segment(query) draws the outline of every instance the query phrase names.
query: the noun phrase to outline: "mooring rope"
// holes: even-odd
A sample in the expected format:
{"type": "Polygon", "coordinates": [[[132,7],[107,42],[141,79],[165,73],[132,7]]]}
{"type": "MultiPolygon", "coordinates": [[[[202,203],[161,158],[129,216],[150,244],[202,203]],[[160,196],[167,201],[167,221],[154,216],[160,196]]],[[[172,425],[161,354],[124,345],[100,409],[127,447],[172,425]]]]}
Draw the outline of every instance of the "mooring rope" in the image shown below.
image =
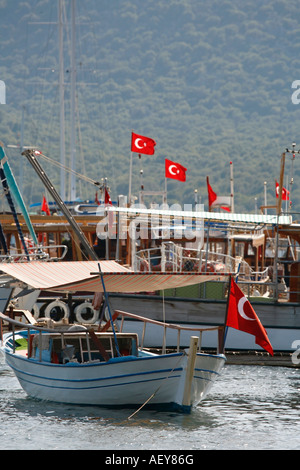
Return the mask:
{"type": "Polygon", "coordinates": [[[129,420],[139,412],[157,393],[164,383],[169,377],[171,373],[172,373],[179,363],[183,355],[187,354],[185,353],[187,352],[183,351],[180,356],[178,360],[174,366],[160,384],[158,388],[152,394],[138,409],[127,418],[129,420]]]}

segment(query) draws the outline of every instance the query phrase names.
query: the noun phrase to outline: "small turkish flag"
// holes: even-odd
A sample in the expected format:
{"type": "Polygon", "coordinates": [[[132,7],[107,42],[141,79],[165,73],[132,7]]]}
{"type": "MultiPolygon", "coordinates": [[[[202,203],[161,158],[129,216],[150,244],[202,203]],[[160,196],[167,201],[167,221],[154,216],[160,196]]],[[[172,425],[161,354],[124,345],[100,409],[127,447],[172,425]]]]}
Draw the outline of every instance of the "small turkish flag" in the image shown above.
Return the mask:
{"type": "Polygon", "coordinates": [[[139,135],[132,132],[131,149],[132,152],[134,152],[142,154],[153,155],[155,151],[155,148],[156,142],[151,138],[139,135]]]}
{"type": "Polygon", "coordinates": [[[51,215],[47,201],[44,195],[43,198],[41,206],[41,211],[46,213],[46,214],[50,216],[51,215]]]}
{"type": "Polygon", "coordinates": [[[186,173],[187,169],[180,164],[174,162],[167,159],[165,159],[165,177],[168,178],[175,179],[184,182],[186,181],[186,173]]]}
{"type": "Polygon", "coordinates": [[[208,195],[209,207],[211,207],[213,203],[217,200],[217,194],[213,191],[211,185],[210,187],[209,178],[207,175],[207,185],[208,195]]]}
{"type": "MultiPolygon", "coordinates": [[[[282,200],[289,200],[289,195],[290,193],[286,188],[282,187],[282,200]]],[[[279,196],[279,184],[276,180],[275,184],[276,188],[276,198],[280,197],[279,196]]]]}
{"type": "Polygon", "coordinates": [[[232,278],[231,284],[226,325],[235,329],[251,334],[255,336],[255,342],[272,355],[273,355],[273,349],[264,328],[250,303],[233,279],[232,278]]]}
{"type": "Polygon", "coordinates": [[[105,189],[105,206],[110,205],[112,205],[112,202],[109,194],[106,188],[105,189]]]}

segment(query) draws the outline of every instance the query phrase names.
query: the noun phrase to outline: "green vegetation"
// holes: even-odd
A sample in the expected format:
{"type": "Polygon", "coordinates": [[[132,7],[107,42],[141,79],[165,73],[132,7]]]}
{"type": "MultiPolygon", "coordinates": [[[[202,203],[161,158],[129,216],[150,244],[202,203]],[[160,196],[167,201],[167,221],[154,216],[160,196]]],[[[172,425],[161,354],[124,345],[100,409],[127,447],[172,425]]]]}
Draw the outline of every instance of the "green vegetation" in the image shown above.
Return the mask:
{"type": "MultiPolygon", "coordinates": [[[[87,0],[77,3],[78,22],[76,47],[78,116],[81,131],[77,135],[77,170],[98,181],[107,176],[113,201],[119,193],[128,194],[131,131],[154,138],[157,142],[155,156],[134,156],[133,193],[138,193],[140,168],[144,173],[145,190],[161,190],[164,185],[164,158],[179,162],[187,168],[187,181],[182,183],[168,179],[168,203],[193,203],[195,188],[207,208],[206,175],[217,195],[230,195],[230,160],[234,166],[235,208],[237,212],[252,211],[264,203],[264,181],[268,182],[268,204],[275,204],[275,179],[279,179],[281,153],[294,142],[298,143],[296,150],[300,149],[299,127],[300,107],[292,103],[292,81],[300,79],[300,34],[298,1],[274,0],[267,2],[256,0],[131,0],[87,0]]],[[[6,144],[20,144],[22,110],[24,106],[24,145],[37,145],[49,157],[59,160],[58,50],[57,0],[28,1],[0,0],[0,79],[6,82],[7,105],[0,105],[0,139],[6,144]]],[[[23,195],[28,204],[41,201],[43,189],[32,168],[19,155],[18,151],[7,148],[7,155],[17,178],[23,169],[23,195]]],[[[285,178],[294,177],[292,193],[293,210],[300,211],[300,155],[296,156],[292,175],[291,155],[287,155],[285,178]]],[[[69,120],[70,62],[68,53],[70,34],[69,28],[65,44],[66,135],[67,151],[69,151],[69,120]]],[[[93,199],[96,189],[81,182],[77,194],[93,199]]],[[[58,168],[42,163],[52,179],[59,185],[58,168]]],[[[66,0],[67,15],[70,19],[70,0],[66,0]]]]}

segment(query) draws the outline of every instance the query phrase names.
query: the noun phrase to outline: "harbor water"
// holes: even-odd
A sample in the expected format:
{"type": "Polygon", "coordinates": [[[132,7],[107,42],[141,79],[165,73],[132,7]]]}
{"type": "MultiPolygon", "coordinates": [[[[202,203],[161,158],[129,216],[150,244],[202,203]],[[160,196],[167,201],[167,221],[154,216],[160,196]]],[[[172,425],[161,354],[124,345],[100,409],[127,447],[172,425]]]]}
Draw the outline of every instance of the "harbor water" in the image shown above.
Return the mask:
{"type": "Polygon", "coordinates": [[[143,408],[132,417],[128,419],[135,410],[129,409],[112,410],[89,406],[65,405],[39,401],[27,397],[1,355],[0,360],[0,411],[1,415],[0,436],[0,450],[101,450],[105,453],[113,449],[115,453],[126,451],[151,451],[177,450],[188,451],[192,455],[200,450],[300,450],[300,369],[281,367],[226,365],[210,394],[190,415],[152,411],[143,408]]]}

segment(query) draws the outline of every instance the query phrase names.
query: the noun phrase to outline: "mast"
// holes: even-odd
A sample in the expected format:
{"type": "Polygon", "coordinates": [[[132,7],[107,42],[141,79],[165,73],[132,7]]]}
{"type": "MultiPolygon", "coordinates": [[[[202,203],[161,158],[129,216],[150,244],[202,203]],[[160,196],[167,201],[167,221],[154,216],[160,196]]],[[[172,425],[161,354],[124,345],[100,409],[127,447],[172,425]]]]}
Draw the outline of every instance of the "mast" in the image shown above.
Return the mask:
{"type": "Polygon", "coordinates": [[[70,150],[71,160],[71,168],[70,195],[70,200],[73,201],[76,199],[76,181],[75,176],[76,164],[76,160],[75,125],[75,100],[76,78],[75,50],[75,15],[76,1],[72,0],[71,13],[71,103],[70,107],[71,119],[71,140],[70,144],[71,146],[70,150]]]}
{"type": "Polygon", "coordinates": [[[230,161],[230,176],[231,194],[231,212],[233,213],[235,212],[234,207],[234,187],[233,170],[233,163],[234,162],[230,161]]]}
{"type": "Polygon", "coordinates": [[[64,97],[64,71],[63,48],[63,0],[59,0],[58,23],[59,21],[59,93],[60,115],[60,158],[61,162],[60,181],[60,189],[61,197],[64,201],[66,199],[65,184],[65,126],[65,120],[64,97]]]}
{"type": "Polygon", "coordinates": [[[19,206],[33,241],[36,246],[38,245],[38,240],[32,224],[27,210],[22,196],[19,189],[16,181],[12,172],[6,155],[4,150],[3,145],[0,145],[0,163],[7,181],[7,184],[16,201],[19,206]]]}
{"type": "Polygon", "coordinates": [[[36,157],[35,151],[31,150],[26,150],[21,154],[24,155],[32,166],[51,195],[60,208],[63,213],[67,219],[70,225],[81,242],[86,251],[93,260],[98,260],[96,253],[90,245],[84,234],[81,230],[79,226],[61,198],[48,178],[45,172],[42,168],[36,157]]]}

